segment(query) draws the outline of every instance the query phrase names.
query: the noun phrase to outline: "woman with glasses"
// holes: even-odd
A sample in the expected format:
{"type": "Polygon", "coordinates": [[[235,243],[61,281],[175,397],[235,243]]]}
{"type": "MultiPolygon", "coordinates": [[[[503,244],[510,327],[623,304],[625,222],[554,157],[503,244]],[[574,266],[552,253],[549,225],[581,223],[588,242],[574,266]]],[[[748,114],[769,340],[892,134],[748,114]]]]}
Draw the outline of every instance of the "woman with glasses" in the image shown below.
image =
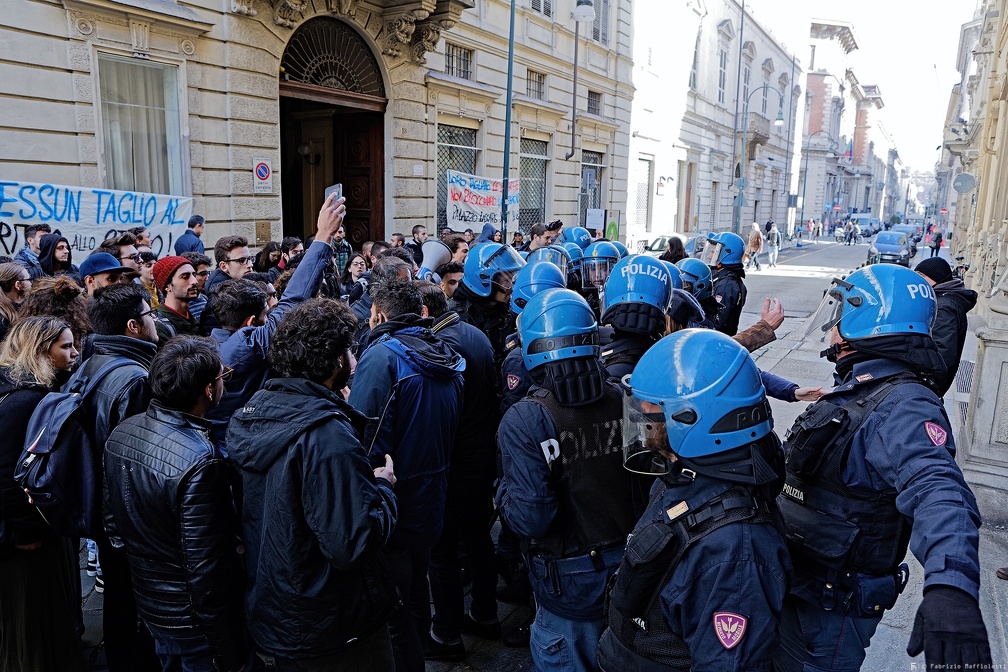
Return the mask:
{"type": "Polygon", "coordinates": [[[0,264],[0,341],[2,341],[11,324],[15,319],[20,306],[32,285],[29,272],[24,266],[13,262],[0,264]]]}
{"type": "Polygon", "coordinates": [[[278,267],[280,263],[282,256],[280,243],[271,240],[266,246],[255,255],[255,259],[253,263],[253,272],[262,273],[269,273],[270,269],[278,267]]]}
{"type": "Polygon", "coordinates": [[[364,256],[360,253],[353,253],[350,257],[346,269],[339,279],[339,295],[345,299],[351,292],[354,285],[367,270],[367,266],[364,256]]]}
{"type": "Polygon", "coordinates": [[[70,325],[62,320],[49,316],[34,316],[14,322],[0,348],[0,412],[4,418],[5,440],[0,443],[0,493],[0,616],[3,634],[0,638],[0,669],[12,672],[75,672],[84,670],[77,620],[81,589],[76,542],[56,534],[25,497],[12,477],[23,446],[31,414],[46,395],[58,387],[58,381],[70,371],[78,355],[70,325]]]}

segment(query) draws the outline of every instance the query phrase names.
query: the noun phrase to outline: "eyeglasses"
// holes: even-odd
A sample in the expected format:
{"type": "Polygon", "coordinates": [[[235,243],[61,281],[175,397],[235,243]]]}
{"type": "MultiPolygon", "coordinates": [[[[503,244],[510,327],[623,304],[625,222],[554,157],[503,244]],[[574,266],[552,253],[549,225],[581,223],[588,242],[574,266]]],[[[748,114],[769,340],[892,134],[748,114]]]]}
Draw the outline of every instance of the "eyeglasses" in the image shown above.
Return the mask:
{"type": "Polygon", "coordinates": [[[356,266],[365,267],[366,263],[362,260],[357,260],[353,262],[352,261],[351,266],[356,266]]]}
{"type": "Polygon", "coordinates": [[[231,378],[234,371],[233,367],[223,366],[222,371],[216,378],[221,380],[224,382],[228,382],[231,378]]]}
{"type": "Polygon", "coordinates": [[[141,261],[141,254],[138,252],[131,255],[121,256],[118,258],[122,261],[128,260],[132,260],[138,263],[141,261]]]}
{"type": "Polygon", "coordinates": [[[248,256],[232,259],[227,259],[224,261],[238,263],[242,265],[251,265],[253,261],[253,256],[248,256]]]}
{"type": "Polygon", "coordinates": [[[136,319],[141,319],[148,315],[153,316],[157,315],[158,310],[153,308],[139,314],[136,319]]]}
{"type": "Polygon", "coordinates": [[[205,278],[209,276],[211,271],[207,270],[202,270],[204,271],[199,271],[194,274],[198,276],[205,278]]]}

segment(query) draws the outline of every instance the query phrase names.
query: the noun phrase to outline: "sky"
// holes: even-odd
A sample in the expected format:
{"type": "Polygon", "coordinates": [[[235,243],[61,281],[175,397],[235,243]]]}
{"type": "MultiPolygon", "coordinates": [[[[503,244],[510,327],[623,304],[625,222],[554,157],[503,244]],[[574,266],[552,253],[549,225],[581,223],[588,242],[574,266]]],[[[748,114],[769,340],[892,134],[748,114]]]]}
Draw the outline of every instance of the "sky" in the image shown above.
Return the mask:
{"type": "MultiPolygon", "coordinates": [[[[952,87],[960,80],[955,63],[962,24],[972,21],[977,0],[954,0],[947,2],[924,2],[909,0],[746,0],[746,10],[798,57],[803,69],[807,70],[810,59],[809,27],[812,19],[839,21],[852,24],[860,48],[850,54],[848,64],[862,85],[875,83],[879,88],[886,107],[871,112],[870,123],[881,122],[881,128],[893,139],[902,161],[913,170],[931,171],[940,153],[935,149],[942,143],[942,130],[952,87]]],[[[845,111],[844,127],[852,123],[853,107],[845,111]]],[[[816,68],[823,66],[817,53],[816,68]]]]}

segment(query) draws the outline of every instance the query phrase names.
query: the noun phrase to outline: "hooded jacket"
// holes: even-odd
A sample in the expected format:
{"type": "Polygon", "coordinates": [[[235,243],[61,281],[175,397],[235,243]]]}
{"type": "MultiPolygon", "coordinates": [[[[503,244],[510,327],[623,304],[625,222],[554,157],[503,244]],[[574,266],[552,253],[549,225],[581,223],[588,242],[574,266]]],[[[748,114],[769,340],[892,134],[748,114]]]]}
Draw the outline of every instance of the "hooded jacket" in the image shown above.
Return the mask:
{"type": "Polygon", "coordinates": [[[977,292],[966,288],[962,280],[954,279],[934,286],[938,306],[938,310],[932,329],[932,336],[945,363],[947,370],[945,374],[936,378],[936,392],[943,397],[954,383],[963,350],[968,327],[967,313],[976,305],[978,297],[977,292]]]}
{"type": "Polygon", "coordinates": [[[473,244],[476,244],[486,242],[493,242],[493,237],[497,231],[496,227],[489,223],[484,225],[480,234],[473,244]]]}
{"type": "Polygon", "coordinates": [[[232,417],[227,434],[228,452],[243,474],[243,537],[246,541],[246,620],[253,639],[261,652],[287,658],[309,658],[336,654],[384,625],[396,598],[392,582],[383,569],[382,551],[396,523],[397,503],[389,482],[375,478],[361,443],[370,422],[330,389],[305,379],[279,378],[270,380],[232,417]]]}
{"type": "Polygon", "coordinates": [[[433,335],[429,328],[430,321],[413,314],[406,314],[378,325],[371,333],[369,341],[357,365],[349,398],[350,405],[364,415],[379,419],[374,441],[364,443],[374,465],[384,464],[384,454],[391,455],[395,465],[400,516],[395,536],[397,541],[413,547],[428,547],[437,539],[442,529],[449,460],[462,407],[464,359],[433,335]]]}
{"type": "Polygon", "coordinates": [[[58,268],[57,263],[54,257],[56,248],[59,242],[66,242],[69,249],[69,243],[68,239],[58,234],[45,234],[39,239],[40,251],[38,257],[40,266],[45,276],[54,276],[60,274],[65,274],[69,275],[79,282],[81,281],[79,270],[77,266],[72,263],[72,249],[69,250],[67,260],[68,268],[58,268]]]}

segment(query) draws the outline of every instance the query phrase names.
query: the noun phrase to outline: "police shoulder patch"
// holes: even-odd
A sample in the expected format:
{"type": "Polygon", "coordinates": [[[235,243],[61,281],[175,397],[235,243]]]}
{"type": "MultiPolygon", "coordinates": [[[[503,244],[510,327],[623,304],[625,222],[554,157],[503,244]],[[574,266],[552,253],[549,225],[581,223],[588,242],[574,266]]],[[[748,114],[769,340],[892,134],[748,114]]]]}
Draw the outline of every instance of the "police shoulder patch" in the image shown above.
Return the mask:
{"type": "Polygon", "coordinates": [[[713,616],[713,625],[718,639],[725,649],[729,650],[737,646],[743,637],[747,627],[748,619],[741,615],[731,612],[716,612],[713,616]]]}
{"type": "Polygon", "coordinates": [[[521,381],[520,377],[514,374],[509,374],[507,377],[507,385],[509,390],[512,391],[516,389],[519,385],[521,381]]]}
{"type": "Polygon", "coordinates": [[[925,429],[930,440],[937,446],[942,446],[946,445],[948,437],[948,431],[935,423],[929,421],[924,423],[925,429]]]}

